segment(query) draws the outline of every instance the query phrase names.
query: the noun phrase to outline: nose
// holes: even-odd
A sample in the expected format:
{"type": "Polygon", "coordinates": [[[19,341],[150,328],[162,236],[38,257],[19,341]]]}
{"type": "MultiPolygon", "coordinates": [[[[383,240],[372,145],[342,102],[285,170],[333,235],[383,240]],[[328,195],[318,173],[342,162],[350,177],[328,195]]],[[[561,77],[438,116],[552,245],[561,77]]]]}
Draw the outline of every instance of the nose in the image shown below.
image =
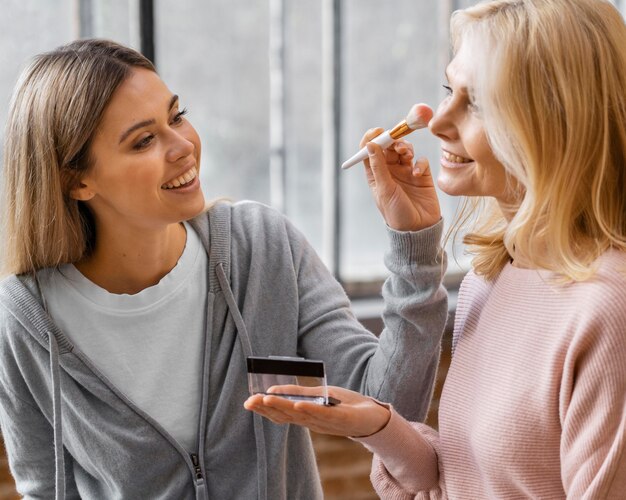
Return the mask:
{"type": "Polygon", "coordinates": [[[458,131],[454,114],[454,110],[452,106],[450,106],[450,99],[446,99],[438,106],[437,110],[429,123],[429,128],[432,134],[443,140],[450,141],[458,139],[458,131]]]}
{"type": "Polygon", "coordinates": [[[168,162],[175,162],[194,153],[195,147],[193,141],[182,132],[171,130],[171,139],[167,149],[166,158],[168,162]]]}

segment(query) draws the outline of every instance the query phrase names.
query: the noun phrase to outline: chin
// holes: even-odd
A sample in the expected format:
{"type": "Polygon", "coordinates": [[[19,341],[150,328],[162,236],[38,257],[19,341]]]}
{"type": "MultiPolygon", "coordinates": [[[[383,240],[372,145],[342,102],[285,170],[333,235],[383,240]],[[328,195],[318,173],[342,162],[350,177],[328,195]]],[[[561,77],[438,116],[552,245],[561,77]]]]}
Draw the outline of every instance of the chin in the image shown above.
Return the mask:
{"type": "Polygon", "coordinates": [[[192,219],[205,211],[208,205],[202,193],[197,199],[190,203],[185,204],[185,206],[181,207],[179,216],[181,220],[185,221],[192,219]]]}
{"type": "Polygon", "coordinates": [[[437,184],[440,190],[446,194],[452,196],[467,196],[471,195],[468,191],[463,185],[457,182],[454,182],[449,179],[445,179],[440,176],[437,180],[437,184]]]}

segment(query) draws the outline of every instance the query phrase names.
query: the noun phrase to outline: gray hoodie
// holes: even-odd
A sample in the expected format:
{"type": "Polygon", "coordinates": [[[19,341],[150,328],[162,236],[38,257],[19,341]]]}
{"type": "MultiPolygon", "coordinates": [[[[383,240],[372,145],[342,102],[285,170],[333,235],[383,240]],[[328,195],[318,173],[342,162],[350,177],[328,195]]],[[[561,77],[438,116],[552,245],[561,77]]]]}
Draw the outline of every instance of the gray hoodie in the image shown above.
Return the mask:
{"type": "Polygon", "coordinates": [[[156,422],[116,389],[52,322],[33,276],[11,276],[0,282],[0,422],[12,472],[19,492],[27,498],[160,499],[315,499],[323,497],[308,431],[295,425],[277,425],[242,408],[248,393],[246,356],[301,356],[325,361],[329,384],[346,387],[392,403],[400,414],[412,420],[422,420],[427,412],[439,357],[440,341],[447,315],[447,298],[441,283],[444,266],[440,258],[441,224],[412,234],[389,230],[391,247],[384,260],[391,273],[383,288],[385,329],[379,339],[360,325],[351,311],[348,298],[304,238],[281,214],[258,203],[220,203],[191,222],[207,249],[209,259],[207,327],[202,378],[203,382],[197,453],[190,455],[156,422]]]}

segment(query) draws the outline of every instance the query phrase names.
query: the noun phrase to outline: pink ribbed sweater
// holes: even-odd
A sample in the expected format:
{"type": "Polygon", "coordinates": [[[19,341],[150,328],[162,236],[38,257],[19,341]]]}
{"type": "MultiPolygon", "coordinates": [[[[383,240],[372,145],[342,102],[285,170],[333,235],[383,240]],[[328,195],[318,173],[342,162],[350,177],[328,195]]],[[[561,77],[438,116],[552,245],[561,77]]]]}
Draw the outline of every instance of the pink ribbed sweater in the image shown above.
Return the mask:
{"type": "Polygon", "coordinates": [[[455,348],[440,402],[438,432],[422,424],[409,423],[393,411],[389,424],[382,431],[360,441],[376,454],[372,470],[372,481],[381,498],[456,499],[626,499],[626,261],[626,254],[612,251],[599,258],[599,271],[591,281],[566,285],[554,284],[550,272],[520,269],[508,264],[494,281],[488,282],[470,272],[461,285],[455,323],[455,348]]]}

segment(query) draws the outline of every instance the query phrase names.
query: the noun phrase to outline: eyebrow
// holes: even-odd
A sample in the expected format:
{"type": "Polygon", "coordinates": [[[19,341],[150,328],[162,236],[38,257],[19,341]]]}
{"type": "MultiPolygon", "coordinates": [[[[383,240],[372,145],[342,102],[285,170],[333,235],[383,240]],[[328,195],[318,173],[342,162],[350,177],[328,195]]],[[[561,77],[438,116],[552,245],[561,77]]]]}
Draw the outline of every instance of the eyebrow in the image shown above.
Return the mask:
{"type": "MultiPolygon", "coordinates": [[[[137,123],[128,128],[125,132],[122,133],[119,140],[120,145],[130,134],[138,129],[142,128],[149,125],[156,123],[156,119],[148,119],[150,120],[145,120],[137,123]]],[[[179,96],[175,94],[170,99],[168,107],[169,112],[179,100],[179,96]]]]}

